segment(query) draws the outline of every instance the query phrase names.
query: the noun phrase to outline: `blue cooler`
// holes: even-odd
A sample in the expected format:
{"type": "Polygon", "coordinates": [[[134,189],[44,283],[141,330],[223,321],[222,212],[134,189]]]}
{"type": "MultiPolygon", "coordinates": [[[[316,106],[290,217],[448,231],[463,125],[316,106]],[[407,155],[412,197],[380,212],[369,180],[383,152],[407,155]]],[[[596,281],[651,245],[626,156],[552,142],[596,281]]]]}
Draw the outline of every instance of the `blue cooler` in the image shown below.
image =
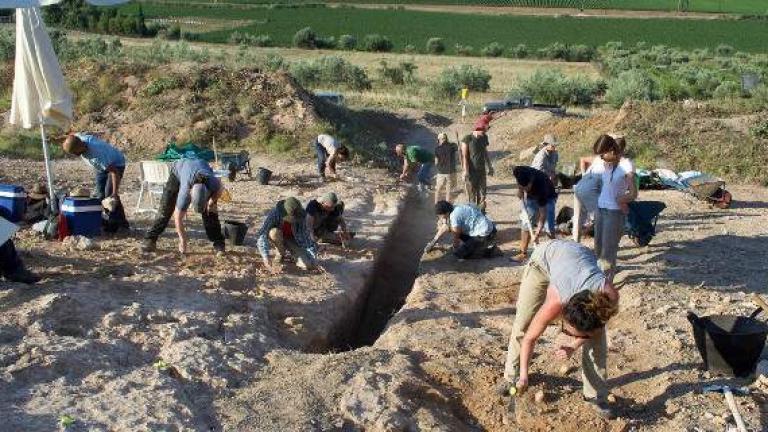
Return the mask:
{"type": "Polygon", "coordinates": [[[22,222],[26,209],[26,198],[27,196],[23,187],[19,186],[4,184],[0,184],[0,216],[14,223],[22,222]]]}
{"type": "Polygon", "coordinates": [[[99,199],[66,197],[63,202],[61,207],[61,211],[66,220],[68,229],[71,235],[79,235],[89,237],[99,236],[101,234],[102,222],[102,207],[99,199]]]}

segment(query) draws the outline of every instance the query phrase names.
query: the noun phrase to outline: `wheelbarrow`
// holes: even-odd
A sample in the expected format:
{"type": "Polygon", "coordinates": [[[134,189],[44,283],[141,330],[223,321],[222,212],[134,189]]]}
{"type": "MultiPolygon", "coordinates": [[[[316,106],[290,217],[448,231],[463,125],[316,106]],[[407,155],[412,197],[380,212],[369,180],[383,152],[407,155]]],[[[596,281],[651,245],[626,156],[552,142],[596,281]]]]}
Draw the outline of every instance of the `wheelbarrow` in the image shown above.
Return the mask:
{"type": "Polygon", "coordinates": [[[700,317],[689,311],[687,317],[692,325],[694,338],[697,348],[703,360],[706,370],[725,375],[740,377],[748,377],[754,373],[768,335],[768,324],[755,318],[763,311],[768,311],[768,304],[759,296],[755,293],[754,300],[759,307],[749,316],[721,315],[715,315],[700,317]]]}
{"type": "Polygon", "coordinates": [[[225,169],[229,171],[229,180],[234,181],[238,172],[245,171],[249,178],[253,177],[250,165],[250,156],[248,151],[244,150],[237,153],[233,152],[219,153],[218,158],[219,164],[221,169],[225,169]]]}

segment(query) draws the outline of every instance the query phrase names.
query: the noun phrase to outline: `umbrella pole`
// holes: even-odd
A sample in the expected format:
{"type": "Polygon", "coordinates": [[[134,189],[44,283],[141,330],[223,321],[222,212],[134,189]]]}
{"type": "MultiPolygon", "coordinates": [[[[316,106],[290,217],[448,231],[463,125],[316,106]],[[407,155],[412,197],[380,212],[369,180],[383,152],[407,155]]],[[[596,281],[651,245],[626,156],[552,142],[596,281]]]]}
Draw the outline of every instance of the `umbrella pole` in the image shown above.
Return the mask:
{"type": "Polygon", "coordinates": [[[48,189],[50,201],[50,207],[52,214],[58,213],[58,205],[57,205],[55,192],[53,186],[53,171],[52,171],[50,158],[49,149],[46,137],[43,121],[40,121],[40,128],[43,151],[44,155],[48,189]]]}

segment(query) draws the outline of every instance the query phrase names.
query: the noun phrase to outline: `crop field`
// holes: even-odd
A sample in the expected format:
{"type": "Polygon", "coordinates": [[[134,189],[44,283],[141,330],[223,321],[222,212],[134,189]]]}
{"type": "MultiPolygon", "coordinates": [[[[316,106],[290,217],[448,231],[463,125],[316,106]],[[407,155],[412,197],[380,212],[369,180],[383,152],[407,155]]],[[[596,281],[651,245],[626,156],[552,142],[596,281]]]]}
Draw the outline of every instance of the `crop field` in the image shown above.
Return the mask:
{"type": "MultiPolygon", "coordinates": [[[[760,19],[728,20],[698,20],[516,16],[487,16],[465,14],[385,9],[307,7],[242,9],[224,6],[213,7],[200,5],[173,5],[154,3],[143,3],[144,13],[151,18],[184,17],[202,17],[215,19],[252,20],[251,25],[203,33],[200,40],[208,42],[226,42],[233,30],[269,35],[277,46],[289,46],[296,31],[308,26],[323,36],[353,35],[360,40],[367,34],[377,33],[389,37],[394,44],[395,51],[403,51],[408,44],[422,51],[427,40],[433,37],[442,37],[450,52],[456,44],[473,46],[478,49],[492,42],[497,42],[507,47],[523,44],[535,49],[557,42],[598,46],[611,41],[630,43],[645,42],[651,45],[662,44],[688,49],[711,48],[721,44],[731,45],[737,50],[751,52],[764,52],[768,43],[767,21],[760,19]]],[[[124,8],[137,8],[136,4],[129,4],[124,8]]]]}
{"type": "MultiPolygon", "coordinates": [[[[501,6],[547,8],[600,9],[634,10],[643,11],[677,11],[680,3],[678,0],[407,0],[403,1],[391,0],[336,0],[332,3],[364,4],[385,4],[398,5],[417,4],[421,5],[430,4],[485,6],[501,6]]],[[[764,0],[688,0],[686,11],[690,12],[711,13],[725,13],[755,15],[768,15],[768,3],[764,0]]],[[[255,4],[295,4],[308,3],[308,0],[227,0],[223,3],[255,4]]],[[[197,2],[206,3],[222,3],[221,1],[206,0],[197,2]]],[[[682,5],[686,5],[684,0],[682,5]]]]}

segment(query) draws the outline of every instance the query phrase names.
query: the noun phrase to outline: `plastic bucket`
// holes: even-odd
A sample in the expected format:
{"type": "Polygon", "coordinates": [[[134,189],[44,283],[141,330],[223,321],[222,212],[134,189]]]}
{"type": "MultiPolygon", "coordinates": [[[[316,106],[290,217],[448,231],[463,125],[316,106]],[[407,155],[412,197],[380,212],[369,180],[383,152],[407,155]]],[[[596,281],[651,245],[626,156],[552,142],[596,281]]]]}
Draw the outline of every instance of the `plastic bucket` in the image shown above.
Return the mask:
{"type": "Polygon", "coordinates": [[[248,228],[248,225],[244,223],[236,221],[231,221],[227,220],[224,224],[224,231],[225,237],[230,245],[235,246],[243,245],[248,228]]]}
{"type": "Polygon", "coordinates": [[[272,174],[272,173],[273,172],[268,169],[262,167],[258,168],[258,180],[261,185],[266,185],[268,184],[272,174]]]}
{"type": "Polygon", "coordinates": [[[692,323],[694,337],[697,348],[702,358],[706,369],[713,372],[740,377],[746,377],[753,374],[768,336],[768,324],[750,317],[726,315],[716,315],[701,317],[689,312],[687,318],[692,323]]]}

